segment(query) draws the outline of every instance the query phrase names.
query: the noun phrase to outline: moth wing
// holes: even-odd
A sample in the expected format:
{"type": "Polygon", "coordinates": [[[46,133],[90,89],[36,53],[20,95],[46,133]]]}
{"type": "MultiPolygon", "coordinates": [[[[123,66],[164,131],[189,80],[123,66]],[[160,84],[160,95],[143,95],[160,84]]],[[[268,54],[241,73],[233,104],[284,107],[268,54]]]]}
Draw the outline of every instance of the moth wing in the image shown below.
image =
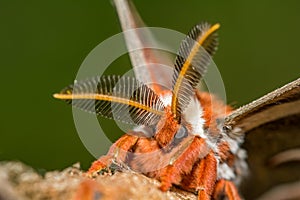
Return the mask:
{"type": "Polygon", "coordinates": [[[173,70],[174,63],[173,59],[170,54],[165,51],[154,49],[148,47],[154,46],[158,46],[155,44],[158,44],[152,33],[146,27],[138,12],[133,4],[130,0],[114,0],[114,2],[121,26],[125,36],[125,40],[129,54],[134,70],[136,78],[141,82],[146,83],[152,89],[159,94],[163,90],[166,88],[170,89],[172,85],[172,78],[171,73],[173,70]],[[138,28],[145,27],[142,29],[138,28]]]}
{"type": "Polygon", "coordinates": [[[242,183],[241,187],[241,191],[246,199],[256,199],[260,196],[261,199],[286,199],[291,198],[296,199],[300,198],[300,175],[299,171],[300,167],[300,79],[298,79],[256,100],[251,103],[240,108],[235,111],[225,119],[225,126],[231,129],[232,138],[241,133],[241,129],[245,134],[245,140],[243,148],[245,148],[248,154],[249,174],[242,183]]]}

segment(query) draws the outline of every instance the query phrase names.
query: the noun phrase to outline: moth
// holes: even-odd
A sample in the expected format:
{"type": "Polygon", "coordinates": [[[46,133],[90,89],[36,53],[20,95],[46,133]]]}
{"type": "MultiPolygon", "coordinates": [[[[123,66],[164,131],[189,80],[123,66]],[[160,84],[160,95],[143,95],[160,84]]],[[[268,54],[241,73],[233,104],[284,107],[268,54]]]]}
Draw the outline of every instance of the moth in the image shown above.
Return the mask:
{"type": "MultiPolygon", "coordinates": [[[[138,127],[125,134],[113,144],[108,153],[93,163],[88,172],[92,176],[114,163],[125,164],[132,169],[153,178],[158,179],[161,183],[160,190],[166,191],[175,186],[197,194],[199,200],[214,199],[255,199],[259,197],[269,199],[297,198],[300,178],[299,172],[300,148],[300,78],[257,100],[234,111],[212,94],[198,90],[197,86],[204,74],[218,45],[218,39],[217,32],[219,24],[212,25],[205,22],[193,27],[181,44],[175,60],[173,74],[169,74],[157,68],[155,72],[149,67],[149,63],[158,62],[171,63],[169,59],[163,57],[153,50],[142,48],[152,35],[145,36],[133,31],[131,35],[125,35],[126,44],[129,49],[134,45],[140,45],[140,50],[129,53],[133,66],[144,65],[147,73],[140,73],[137,69],[135,74],[137,78],[111,75],[80,80],[64,89],[53,97],[66,101],[79,108],[106,117],[127,123],[132,123],[138,127]],[[158,84],[147,85],[139,80],[151,80],[155,83],[162,82],[169,86],[172,90],[168,90],[158,84]],[[274,186],[288,182],[292,184],[273,189],[270,193],[262,194],[274,186]]],[[[133,4],[127,0],[114,0],[123,31],[145,26],[133,4]]]]}

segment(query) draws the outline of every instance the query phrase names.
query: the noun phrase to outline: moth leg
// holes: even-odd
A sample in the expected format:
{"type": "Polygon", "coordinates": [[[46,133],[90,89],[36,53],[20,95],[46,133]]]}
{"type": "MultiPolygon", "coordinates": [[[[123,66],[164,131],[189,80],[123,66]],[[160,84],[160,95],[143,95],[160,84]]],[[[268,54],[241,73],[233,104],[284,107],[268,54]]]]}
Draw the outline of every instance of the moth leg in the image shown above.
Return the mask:
{"type": "Polygon", "coordinates": [[[240,196],[239,195],[236,187],[231,181],[227,181],[227,180],[222,179],[218,181],[215,187],[213,198],[214,196],[214,199],[220,199],[237,200],[241,200],[240,196]]]}
{"type": "Polygon", "coordinates": [[[106,155],[102,156],[97,160],[93,162],[89,169],[85,174],[85,175],[89,177],[93,177],[97,175],[97,173],[106,168],[110,165],[112,161],[112,157],[109,155],[106,155]]]}
{"type": "Polygon", "coordinates": [[[100,171],[108,167],[112,164],[113,161],[116,161],[118,163],[123,163],[127,160],[126,159],[128,151],[131,151],[133,147],[136,143],[138,141],[138,137],[133,135],[125,134],[114,143],[110,148],[107,154],[108,155],[101,156],[97,161],[93,162],[91,166],[87,172],[87,175],[92,177],[100,171]]]}
{"type": "Polygon", "coordinates": [[[161,185],[160,188],[163,192],[169,190],[173,183],[174,184],[178,184],[181,182],[183,173],[184,174],[189,174],[192,169],[194,163],[199,159],[199,155],[207,150],[207,147],[204,139],[199,137],[194,137],[192,138],[188,138],[188,140],[184,142],[184,143],[181,148],[177,149],[177,151],[174,155],[169,161],[169,165],[162,169],[160,176],[161,185]]]}
{"type": "Polygon", "coordinates": [[[193,169],[189,176],[186,177],[182,183],[183,185],[186,189],[190,188],[190,189],[194,188],[198,193],[198,200],[210,200],[216,183],[217,175],[216,171],[217,169],[217,162],[215,157],[213,151],[210,151],[210,152],[206,157],[202,159],[194,165],[193,169]]]}

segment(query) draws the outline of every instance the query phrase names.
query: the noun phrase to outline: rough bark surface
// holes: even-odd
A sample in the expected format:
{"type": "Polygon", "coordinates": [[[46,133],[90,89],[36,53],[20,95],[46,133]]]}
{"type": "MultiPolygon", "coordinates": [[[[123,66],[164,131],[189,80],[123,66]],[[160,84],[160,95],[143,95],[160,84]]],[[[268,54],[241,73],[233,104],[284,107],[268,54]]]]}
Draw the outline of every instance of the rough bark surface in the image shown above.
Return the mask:
{"type": "Polygon", "coordinates": [[[23,200],[48,199],[79,200],[91,199],[95,200],[99,199],[103,200],[110,199],[116,199],[120,200],[125,199],[154,199],[159,200],[170,199],[174,200],[185,199],[196,199],[195,195],[175,188],[167,192],[163,192],[158,189],[159,185],[158,181],[146,177],[131,171],[118,171],[112,175],[108,173],[99,176],[94,179],[91,179],[84,176],[84,172],[80,170],[79,164],[76,164],[62,171],[57,171],[47,172],[43,177],[31,168],[19,162],[0,162],[0,200],[23,200]]]}

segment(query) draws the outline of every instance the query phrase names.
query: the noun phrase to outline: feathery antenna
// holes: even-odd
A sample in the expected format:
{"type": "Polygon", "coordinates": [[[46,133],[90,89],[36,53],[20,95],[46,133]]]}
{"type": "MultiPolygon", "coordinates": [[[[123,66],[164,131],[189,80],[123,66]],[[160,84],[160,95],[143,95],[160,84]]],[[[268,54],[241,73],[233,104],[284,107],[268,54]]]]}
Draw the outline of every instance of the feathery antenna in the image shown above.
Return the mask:
{"type": "Polygon", "coordinates": [[[158,95],[155,94],[154,91],[145,85],[139,82],[134,77],[114,76],[109,76],[95,77],[82,81],[78,81],[73,85],[71,85],[65,88],[59,93],[54,95],[55,98],[64,100],[68,103],[72,103],[72,105],[85,111],[91,112],[101,116],[124,122],[130,124],[149,125],[156,124],[164,113],[164,106],[158,95]]]}
{"type": "Polygon", "coordinates": [[[188,34],[186,38],[182,42],[178,54],[175,61],[175,68],[173,76],[173,93],[171,106],[171,110],[176,120],[180,121],[182,111],[189,103],[196,87],[202,77],[206,73],[207,67],[211,61],[211,57],[215,52],[217,48],[218,44],[218,38],[216,32],[219,29],[220,25],[216,24],[212,26],[207,23],[200,23],[193,28],[188,34]]]}

